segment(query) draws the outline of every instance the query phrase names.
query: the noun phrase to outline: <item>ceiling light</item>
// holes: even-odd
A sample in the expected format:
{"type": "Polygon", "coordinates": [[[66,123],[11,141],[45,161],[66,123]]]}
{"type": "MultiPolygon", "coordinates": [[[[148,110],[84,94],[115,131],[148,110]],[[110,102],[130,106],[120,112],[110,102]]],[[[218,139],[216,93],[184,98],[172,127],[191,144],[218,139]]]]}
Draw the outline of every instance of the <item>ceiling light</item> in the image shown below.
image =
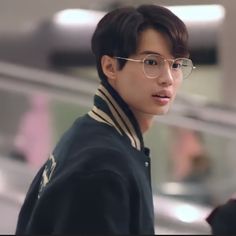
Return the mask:
{"type": "Polygon", "coordinates": [[[90,25],[95,23],[95,24],[104,16],[105,12],[94,11],[90,10],[76,9],[67,9],[59,12],[53,17],[53,20],[56,24],[64,26],[68,26],[85,25],[90,25]]]}
{"type": "Polygon", "coordinates": [[[201,219],[201,215],[199,210],[191,205],[186,204],[184,205],[177,206],[174,210],[173,208],[173,213],[177,218],[183,222],[188,223],[192,223],[201,219]]]}
{"type": "MultiPolygon", "coordinates": [[[[192,5],[170,6],[165,6],[169,9],[181,19],[186,23],[199,23],[203,22],[206,23],[215,22],[223,20],[225,14],[225,10],[223,6],[216,4],[210,5],[192,5]]],[[[92,10],[78,9],[65,9],[55,14],[53,18],[55,24],[62,26],[95,25],[96,25],[101,18],[107,13],[105,12],[92,10]]]]}
{"type": "Polygon", "coordinates": [[[212,22],[219,21],[223,20],[225,14],[225,10],[223,6],[221,5],[214,4],[210,5],[190,5],[176,6],[172,6],[166,7],[170,10],[185,22],[193,23],[208,22],[212,22]]]}

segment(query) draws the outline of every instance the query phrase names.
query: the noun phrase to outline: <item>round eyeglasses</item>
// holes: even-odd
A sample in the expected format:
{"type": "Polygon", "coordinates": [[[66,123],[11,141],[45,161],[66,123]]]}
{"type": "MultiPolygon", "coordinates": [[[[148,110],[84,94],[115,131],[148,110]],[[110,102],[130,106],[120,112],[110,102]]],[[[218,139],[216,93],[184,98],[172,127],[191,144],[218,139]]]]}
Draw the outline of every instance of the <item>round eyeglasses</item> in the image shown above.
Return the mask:
{"type": "Polygon", "coordinates": [[[192,71],[192,70],[196,68],[194,67],[191,59],[185,58],[166,59],[161,56],[162,55],[154,54],[148,54],[142,59],[136,59],[121,57],[114,57],[117,59],[125,60],[135,62],[143,63],[143,71],[146,77],[150,79],[154,79],[160,76],[165,66],[165,62],[168,62],[170,67],[171,74],[174,80],[175,79],[185,79],[190,75],[192,71]]]}

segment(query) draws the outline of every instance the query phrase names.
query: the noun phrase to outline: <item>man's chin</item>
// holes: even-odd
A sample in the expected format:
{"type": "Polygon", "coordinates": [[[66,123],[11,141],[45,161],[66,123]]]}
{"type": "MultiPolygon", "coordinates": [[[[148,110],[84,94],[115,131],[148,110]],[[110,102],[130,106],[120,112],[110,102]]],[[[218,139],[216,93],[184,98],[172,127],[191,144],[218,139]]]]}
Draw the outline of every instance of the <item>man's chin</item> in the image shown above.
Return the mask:
{"type": "Polygon", "coordinates": [[[165,115],[169,112],[169,107],[163,107],[163,109],[159,109],[156,113],[156,115],[159,115],[157,116],[161,115],[160,116],[165,115]]]}

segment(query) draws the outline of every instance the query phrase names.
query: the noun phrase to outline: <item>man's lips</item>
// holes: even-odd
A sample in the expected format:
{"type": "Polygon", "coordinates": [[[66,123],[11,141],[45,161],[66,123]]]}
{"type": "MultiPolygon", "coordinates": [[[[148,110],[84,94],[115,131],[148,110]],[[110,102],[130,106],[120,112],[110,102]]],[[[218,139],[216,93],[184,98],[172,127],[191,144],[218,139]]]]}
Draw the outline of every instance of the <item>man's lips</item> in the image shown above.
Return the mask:
{"type": "Polygon", "coordinates": [[[165,104],[169,103],[170,100],[172,96],[171,92],[167,90],[162,90],[157,92],[153,94],[152,95],[152,96],[156,102],[160,105],[167,105],[165,104]]]}
{"type": "Polygon", "coordinates": [[[160,90],[162,91],[158,91],[152,94],[153,97],[168,98],[170,99],[172,97],[172,93],[168,90],[160,90]]]}

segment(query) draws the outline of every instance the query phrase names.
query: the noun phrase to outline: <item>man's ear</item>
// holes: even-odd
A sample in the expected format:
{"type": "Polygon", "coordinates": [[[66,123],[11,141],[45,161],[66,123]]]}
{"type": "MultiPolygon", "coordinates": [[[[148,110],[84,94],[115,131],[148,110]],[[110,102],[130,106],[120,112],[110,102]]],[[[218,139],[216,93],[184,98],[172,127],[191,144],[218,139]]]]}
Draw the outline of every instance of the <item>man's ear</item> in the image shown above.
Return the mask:
{"type": "Polygon", "coordinates": [[[103,55],[101,59],[101,64],[103,72],[106,76],[109,79],[114,80],[116,77],[117,68],[116,64],[116,60],[113,58],[107,55],[103,55]]]}

